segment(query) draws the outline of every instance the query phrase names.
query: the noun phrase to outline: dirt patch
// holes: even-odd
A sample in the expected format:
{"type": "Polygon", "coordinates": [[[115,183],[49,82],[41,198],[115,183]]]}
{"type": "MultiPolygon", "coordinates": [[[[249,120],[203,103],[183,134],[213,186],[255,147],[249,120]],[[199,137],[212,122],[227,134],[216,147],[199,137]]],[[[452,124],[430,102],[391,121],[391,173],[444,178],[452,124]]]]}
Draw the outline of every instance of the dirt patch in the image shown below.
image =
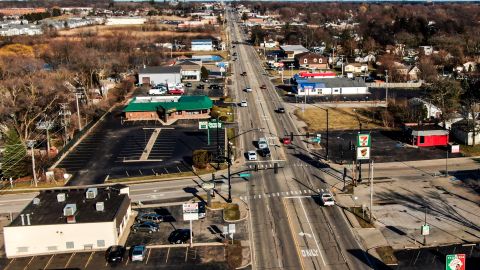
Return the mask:
{"type": "Polygon", "coordinates": [[[385,246],[383,247],[379,247],[375,249],[378,254],[383,262],[387,265],[391,265],[399,263],[398,262],[394,254],[394,251],[392,247],[390,246],[385,246]]]}
{"type": "MultiPolygon", "coordinates": [[[[329,130],[349,130],[358,129],[361,123],[363,129],[379,129],[384,128],[375,120],[365,116],[358,110],[368,110],[366,109],[342,108],[329,108],[329,130]]],[[[296,116],[307,124],[309,131],[321,131],[326,130],[326,111],[319,108],[307,108],[303,113],[299,108],[295,112],[296,116]]]]}
{"type": "Polygon", "coordinates": [[[242,248],[239,241],[234,241],[234,243],[228,245],[226,250],[227,252],[227,263],[230,269],[236,269],[236,268],[241,266],[243,257],[242,254],[242,248]]]}

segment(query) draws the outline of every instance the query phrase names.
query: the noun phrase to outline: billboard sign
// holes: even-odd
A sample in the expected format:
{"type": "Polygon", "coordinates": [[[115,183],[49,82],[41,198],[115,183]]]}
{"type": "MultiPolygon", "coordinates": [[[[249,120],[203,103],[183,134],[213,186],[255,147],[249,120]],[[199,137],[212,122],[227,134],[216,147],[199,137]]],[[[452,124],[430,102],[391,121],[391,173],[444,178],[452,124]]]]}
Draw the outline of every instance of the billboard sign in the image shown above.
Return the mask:
{"type": "Polygon", "coordinates": [[[370,134],[358,134],[357,139],[357,146],[360,147],[370,147],[371,145],[371,138],[370,134]]]}
{"type": "Polygon", "coordinates": [[[199,219],[198,210],[198,203],[184,203],[183,206],[183,219],[186,221],[193,220],[197,220],[199,219]]]}
{"type": "Polygon", "coordinates": [[[466,262],[465,256],[466,258],[465,254],[449,254],[451,255],[446,255],[446,270],[465,270],[465,260],[466,262]]]}
{"type": "Polygon", "coordinates": [[[369,160],[370,158],[370,147],[357,147],[357,160],[369,160]]]}

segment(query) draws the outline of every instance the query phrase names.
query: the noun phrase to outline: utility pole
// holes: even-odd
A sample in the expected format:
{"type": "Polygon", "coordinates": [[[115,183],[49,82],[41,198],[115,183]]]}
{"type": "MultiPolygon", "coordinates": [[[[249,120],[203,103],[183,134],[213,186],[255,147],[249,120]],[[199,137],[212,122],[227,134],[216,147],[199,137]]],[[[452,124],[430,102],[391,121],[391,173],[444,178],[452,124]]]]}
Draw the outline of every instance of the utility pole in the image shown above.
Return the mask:
{"type": "Polygon", "coordinates": [[[61,109],[59,113],[62,117],[63,115],[62,124],[64,127],[65,135],[65,139],[64,144],[65,146],[68,140],[68,125],[67,116],[70,115],[71,115],[71,113],[67,108],[68,103],[60,103],[60,105],[61,109]]]}
{"type": "Polygon", "coordinates": [[[27,146],[30,147],[31,151],[32,163],[32,168],[33,176],[35,187],[37,187],[38,186],[37,181],[36,171],[35,166],[35,157],[34,152],[35,140],[28,140],[27,142],[27,146]]]}
{"type": "Polygon", "coordinates": [[[46,134],[47,152],[47,158],[49,158],[50,145],[49,130],[50,129],[53,127],[53,121],[49,120],[46,120],[47,117],[46,114],[44,120],[41,121],[36,124],[36,128],[40,130],[46,130],[46,134]]]}
{"type": "Polygon", "coordinates": [[[370,223],[372,223],[373,219],[373,166],[374,162],[375,161],[371,160],[370,167],[370,173],[369,171],[370,177],[370,223]]]}
{"type": "Polygon", "coordinates": [[[231,167],[232,163],[231,156],[231,143],[228,139],[227,146],[227,158],[228,172],[227,170],[228,178],[228,195],[227,202],[230,203],[232,202],[231,191],[231,167]]]}
{"type": "Polygon", "coordinates": [[[385,70],[386,76],[385,74],[386,82],[386,97],[385,102],[386,100],[386,105],[388,108],[388,82],[389,84],[388,79],[389,76],[388,75],[388,70],[385,70]]]}
{"type": "Polygon", "coordinates": [[[329,111],[330,110],[326,109],[326,119],[327,117],[326,122],[327,127],[326,131],[327,133],[326,144],[326,159],[328,162],[329,156],[329,111]]]}
{"type": "Polygon", "coordinates": [[[82,129],[81,119],[79,103],[79,95],[81,95],[80,91],[75,93],[76,101],[77,114],[78,122],[78,126],[80,132],[82,129]]]}

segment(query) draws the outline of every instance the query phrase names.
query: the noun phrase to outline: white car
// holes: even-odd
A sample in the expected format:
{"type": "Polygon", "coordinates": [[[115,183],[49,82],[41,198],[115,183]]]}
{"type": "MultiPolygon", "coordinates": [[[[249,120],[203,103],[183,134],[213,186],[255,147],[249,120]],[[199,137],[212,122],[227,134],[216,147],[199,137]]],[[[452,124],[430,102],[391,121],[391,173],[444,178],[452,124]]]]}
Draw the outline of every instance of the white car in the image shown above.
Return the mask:
{"type": "Polygon", "coordinates": [[[143,245],[138,245],[136,246],[132,246],[130,252],[131,256],[131,260],[132,262],[136,261],[140,261],[141,262],[144,260],[146,252],[146,247],[143,245]]]}
{"type": "Polygon", "coordinates": [[[268,144],[267,139],[262,137],[263,138],[259,138],[258,143],[259,150],[260,149],[268,148],[268,144]]]}
{"type": "Polygon", "coordinates": [[[248,107],[248,104],[246,100],[242,100],[240,103],[240,107],[248,107]]]}
{"type": "Polygon", "coordinates": [[[252,88],[248,87],[246,87],[245,90],[245,92],[252,92],[252,88]]]}
{"type": "Polygon", "coordinates": [[[321,198],[321,200],[324,206],[334,206],[335,204],[335,202],[332,194],[328,192],[325,192],[320,194],[321,198]]]}
{"type": "Polygon", "coordinates": [[[255,151],[249,151],[247,152],[248,160],[251,161],[256,161],[257,159],[257,155],[255,151]]]}

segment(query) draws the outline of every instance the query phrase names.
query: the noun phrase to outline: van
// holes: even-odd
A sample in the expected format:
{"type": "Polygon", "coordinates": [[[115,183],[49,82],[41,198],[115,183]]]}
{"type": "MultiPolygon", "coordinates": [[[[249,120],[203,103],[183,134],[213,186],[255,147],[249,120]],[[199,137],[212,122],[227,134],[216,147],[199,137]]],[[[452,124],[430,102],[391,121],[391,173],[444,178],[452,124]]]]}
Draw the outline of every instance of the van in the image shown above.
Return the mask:
{"type": "Polygon", "coordinates": [[[266,138],[262,137],[263,138],[259,138],[258,143],[259,150],[260,149],[268,148],[268,143],[266,138]]]}

